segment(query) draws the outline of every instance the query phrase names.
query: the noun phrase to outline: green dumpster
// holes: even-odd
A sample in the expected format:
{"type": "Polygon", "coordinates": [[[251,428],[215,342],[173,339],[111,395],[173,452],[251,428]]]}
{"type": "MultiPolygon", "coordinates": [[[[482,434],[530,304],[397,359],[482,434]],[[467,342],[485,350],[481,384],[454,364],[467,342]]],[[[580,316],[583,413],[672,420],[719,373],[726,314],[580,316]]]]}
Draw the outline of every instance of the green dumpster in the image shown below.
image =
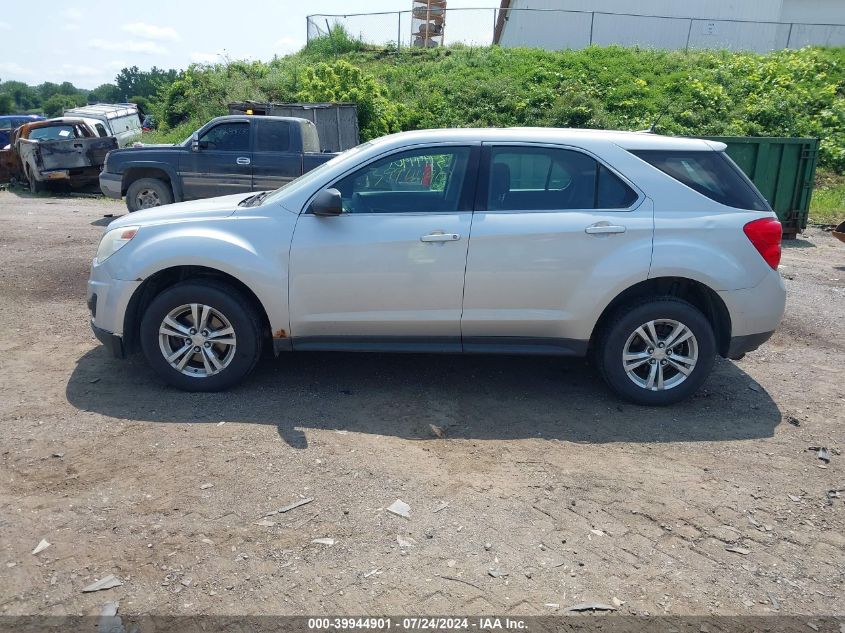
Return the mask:
{"type": "Polygon", "coordinates": [[[784,238],[791,239],[807,226],[808,214],[818,156],[819,140],[814,138],[740,137],[703,137],[727,144],[727,153],[756,185],[775,211],[783,226],[784,238]]]}

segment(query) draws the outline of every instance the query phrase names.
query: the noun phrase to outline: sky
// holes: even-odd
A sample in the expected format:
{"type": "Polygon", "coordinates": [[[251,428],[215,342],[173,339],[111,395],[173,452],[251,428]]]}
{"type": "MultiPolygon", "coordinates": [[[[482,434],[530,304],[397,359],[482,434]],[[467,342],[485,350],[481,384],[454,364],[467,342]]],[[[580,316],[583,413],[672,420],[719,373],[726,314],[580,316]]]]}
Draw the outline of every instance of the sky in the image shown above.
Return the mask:
{"type": "MultiPolygon", "coordinates": [[[[228,58],[266,60],[298,50],[306,43],[306,15],[313,14],[408,11],[412,0],[256,0],[246,4],[231,0],[145,0],[141,2],[124,2],[87,0],[42,0],[35,11],[27,2],[11,1],[0,14],[0,80],[18,80],[34,85],[47,81],[58,83],[69,81],[78,87],[90,89],[113,80],[121,68],[135,65],[144,70],[152,67],[184,69],[192,63],[215,63],[228,58]]],[[[453,11],[447,19],[446,40],[488,45],[492,38],[494,10],[453,11]]],[[[410,39],[410,17],[404,17],[400,25],[395,15],[347,18],[344,22],[350,32],[376,44],[394,40],[400,26],[403,38],[410,39]]],[[[449,0],[449,8],[497,7],[500,0],[449,0]]],[[[326,20],[321,17],[314,21],[325,29],[326,20]]]]}

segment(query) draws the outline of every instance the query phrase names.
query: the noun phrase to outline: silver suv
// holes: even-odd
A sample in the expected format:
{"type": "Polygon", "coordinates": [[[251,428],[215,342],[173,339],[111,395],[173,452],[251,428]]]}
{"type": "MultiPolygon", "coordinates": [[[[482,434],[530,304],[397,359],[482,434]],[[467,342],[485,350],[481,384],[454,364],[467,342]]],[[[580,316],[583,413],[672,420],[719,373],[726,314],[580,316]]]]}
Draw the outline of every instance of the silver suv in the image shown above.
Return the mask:
{"type": "Polygon", "coordinates": [[[769,205],[725,153],[722,143],[636,133],[532,128],[435,130],[397,134],[360,145],[273,192],[201,200],[137,212],[112,222],[100,243],[87,286],[94,333],[119,357],[141,349],[152,367],[166,382],[189,391],[223,390],[246,377],[265,348],[276,353],[309,350],[508,353],[581,356],[589,354],[614,393],[639,404],[666,405],[690,396],[706,379],[718,354],[735,360],[767,340],[783,316],[786,292],[777,270],[781,249],[781,227],[769,205]]]}

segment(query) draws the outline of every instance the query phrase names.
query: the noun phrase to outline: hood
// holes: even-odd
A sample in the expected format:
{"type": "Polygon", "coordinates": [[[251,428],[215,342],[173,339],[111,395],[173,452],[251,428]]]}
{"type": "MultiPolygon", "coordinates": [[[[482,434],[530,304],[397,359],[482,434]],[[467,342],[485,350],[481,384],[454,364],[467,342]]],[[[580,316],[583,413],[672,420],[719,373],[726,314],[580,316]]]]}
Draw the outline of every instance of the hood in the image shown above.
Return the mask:
{"type": "Polygon", "coordinates": [[[174,222],[193,221],[224,218],[233,214],[238,208],[238,203],[254,194],[250,192],[173,204],[128,213],[107,225],[109,230],[126,226],[140,226],[160,224],[174,222]]]}

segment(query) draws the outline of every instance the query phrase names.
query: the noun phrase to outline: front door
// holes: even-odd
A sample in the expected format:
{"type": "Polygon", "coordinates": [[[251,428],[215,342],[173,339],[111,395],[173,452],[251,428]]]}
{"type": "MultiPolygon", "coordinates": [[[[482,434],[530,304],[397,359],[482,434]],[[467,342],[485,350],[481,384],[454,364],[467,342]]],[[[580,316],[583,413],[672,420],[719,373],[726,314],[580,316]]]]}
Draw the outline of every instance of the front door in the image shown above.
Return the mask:
{"type": "Polygon", "coordinates": [[[340,190],[343,200],[343,214],[331,217],[318,217],[303,211],[293,237],[290,259],[291,332],[294,349],[339,349],[412,351],[417,350],[460,351],[460,319],[467,248],[472,217],[478,147],[438,145],[397,152],[362,167],[330,186],[340,190]]]}
{"type": "Polygon", "coordinates": [[[250,123],[241,121],[236,122],[230,121],[221,123],[206,130],[199,136],[199,147],[197,151],[186,151],[181,154],[179,169],[185,199],[207,198],[252,191],[252,157],[250,139],[250,123]]]}
{"type": "Polygon", "coordinates": [[[576,149],[541,145],[485,144],[483,166],[486,181],[474,219],[467,261],[462,324],[464,351],[514,351],[539,353],[580,354],[584,352],[597,316],[594,312],[608,294],[614,297],[617,286],[637,275],[646,280],[651,260],[653,228],[652,203],[614,172],[587,153],[576,149]]]}

